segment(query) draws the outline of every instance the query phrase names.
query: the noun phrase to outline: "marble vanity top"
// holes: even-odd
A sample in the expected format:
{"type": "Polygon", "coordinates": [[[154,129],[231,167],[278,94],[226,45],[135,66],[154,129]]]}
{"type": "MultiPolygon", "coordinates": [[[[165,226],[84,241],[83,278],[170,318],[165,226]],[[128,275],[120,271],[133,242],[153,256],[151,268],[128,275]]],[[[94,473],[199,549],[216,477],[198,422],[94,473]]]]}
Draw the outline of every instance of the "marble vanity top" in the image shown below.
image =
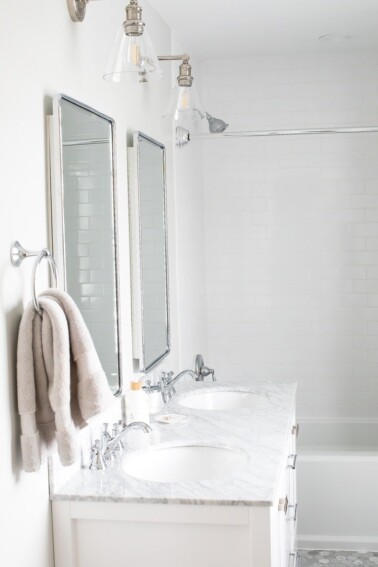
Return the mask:
{"type": "Polygon", "coordinates": [[[190,383],[182,384],[176,396],[163,410],[167,413],[181,414],[190,417],[183,423],[173,425],[152,423],[153,433],[148,435],[150,445],[170,446],[187,445],[205,445],[234,448],[246,452],[248,461],[234,472],[222,478],[203,481],[174,483],[145,481],[125,474],[117,464],[105,471],[82,469],[59,490],[51,495],[52,500],[145,503],[268,506],[272,504],[276,495],[279,473],[283,461],[285,443],[291,429],[295,400],[296,384],[250,383],[252,382],[190,383]],[[264,396],[267,402],[253,409],[239,409],[235,411],[218,411],[190,409],[179,404],[179,400],[196,391],[206,392],[214,390],[254,392],[264,396]]]}

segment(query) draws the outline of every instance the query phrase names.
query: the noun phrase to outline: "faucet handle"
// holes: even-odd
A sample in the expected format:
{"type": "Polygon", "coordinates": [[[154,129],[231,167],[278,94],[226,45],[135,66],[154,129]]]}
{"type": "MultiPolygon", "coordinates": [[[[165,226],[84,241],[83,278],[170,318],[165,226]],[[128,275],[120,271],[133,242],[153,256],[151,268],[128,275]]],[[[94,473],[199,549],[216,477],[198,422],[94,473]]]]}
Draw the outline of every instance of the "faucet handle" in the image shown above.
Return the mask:
{"type": "Polygon", "coordinates": [[[163,371],[161,377],[161,379],[164,384],[168,385],[168,384],[172,378],[174,374],[174,372],[172,371],[163,371]]]}
{"type": "Polygon", "coordinates": [[[89,468],[92,470],[103,470],[107,467],[106,466],[105,462],[102,456],[100,439],[96,439],[93,446],[91,448],[91,459],[89,468]]]}
{"type": "MultiPolygon", "coordinates": [[[[115,438],[121,431],[121,426],[119,422],[117,422],[113,424],[112,435],[112,439],[116,439],[115,438]]],[[[122,440],[115,444],[114,451],[120,451],[124,449],[124,444],[123,446],[122,440]]]]}
{"type": "Polygon", "coordinates": [[[108,430],[109,424],[110,423],[103,423],[102,429],[101,440],[102,447],[106,447],[107,443],[112,439],[112,437],[108,430]]]}

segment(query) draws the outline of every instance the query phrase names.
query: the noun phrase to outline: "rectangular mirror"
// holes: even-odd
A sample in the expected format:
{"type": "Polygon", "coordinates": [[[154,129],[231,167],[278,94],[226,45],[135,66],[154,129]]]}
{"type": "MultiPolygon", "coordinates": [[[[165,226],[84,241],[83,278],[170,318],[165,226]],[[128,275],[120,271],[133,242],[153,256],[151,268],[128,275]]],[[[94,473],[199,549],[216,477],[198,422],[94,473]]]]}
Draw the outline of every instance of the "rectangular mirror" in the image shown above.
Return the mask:
{"type": "Polygon", "coordinates": [[[114,123],[112,119],[81,103],[63,95],[54,98],[53,114],[50,133],[52,176],[51,192],[53,252],[58,265],[61,288],[66,290],[78,306],[89,330],[111,388],[115,395],[122,391],[121,367],[119,341],[119,311],[116,242],[115,178],[114,156],[115,152],[114,135],[114,123]]]}
{"type": "Polygon", "coordinates": [[[133,139],[133,148],[129,148],[129,188],[132,276],[133,340],[133,356],[136,369],[143,371],[149,370],[170,352],[167,244],[165,146],[140,132],[136,132],[133,139]]]}

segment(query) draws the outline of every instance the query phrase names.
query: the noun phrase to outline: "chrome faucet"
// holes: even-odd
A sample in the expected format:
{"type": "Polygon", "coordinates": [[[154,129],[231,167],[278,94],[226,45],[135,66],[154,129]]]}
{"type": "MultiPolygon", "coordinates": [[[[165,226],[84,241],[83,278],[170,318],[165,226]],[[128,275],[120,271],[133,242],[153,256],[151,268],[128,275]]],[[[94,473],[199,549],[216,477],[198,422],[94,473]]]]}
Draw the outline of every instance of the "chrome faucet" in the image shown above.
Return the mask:
{"type": "Polygon", "coordinates": [[[107,433],[108,424],[104,424],[104,431],[108,434],[102,436],[102,444],[99,439],[96,439],[92,448],[91,449],[91,456],[90,469],[103,470],[107,467],[108,462],[115,456],[116,451],[121,451],[124,447],[123,440],[131,429],[142,429],[144,433],[148,433],[152,431],[151,427],[147,424],[143,422],[133,422],[121,429],[119,423],[113,424],[113,436],[109,436],[108,431],[107,433]]]}
{"type": "Polygon", "coordinates": [[[182,371],[173,378],[173,372],[163,372],[159,381],[156,385],[152,385],[148,379],[144,388],[147,392],[159,391],[162,394],[163,402],[167,403],[176,393],[174,385],[184,376],[189,375],[197,381],[204,381],[204,377],[211,375],[214,382],[216,379],[214,370],[204,365],[204,361],[202,355],[198,354],[196,357],[195,367],[194,371],[189,369],[182,371]]]}

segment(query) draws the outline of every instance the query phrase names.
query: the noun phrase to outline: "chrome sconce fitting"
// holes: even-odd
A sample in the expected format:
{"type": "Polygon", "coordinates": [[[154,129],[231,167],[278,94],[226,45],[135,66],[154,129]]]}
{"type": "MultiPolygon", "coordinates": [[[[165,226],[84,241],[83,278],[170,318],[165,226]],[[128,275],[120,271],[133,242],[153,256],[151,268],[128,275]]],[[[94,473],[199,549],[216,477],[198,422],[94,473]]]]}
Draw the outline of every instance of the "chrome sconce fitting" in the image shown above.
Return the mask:
{"type": "Polygon", "coordinates": [[[89,0],[67,0],[67,6],[71,20],[76,23],[83,21],[85,17],[87,4],[89,3],[89,0]]]}
{"type": "Polygon", "coordinates": [[[179,74],[177,78],[177,82],[179,86],[184,87],[191,87],[193,83],[193,77],[191,72],[192,68],[189,63],[189,59],[190,59],[189,55],[185,53],[186,54],[178,55],[162,56],[158,56],[158,59],[162,61],[178,61],[183,60],[179,68],[179,74]]]}
{"type": "Polygon", "coordinates": [[[138,0],[130,0],[130,3],[125,7],[126,15],[126,19],[123,24],[124,30],[126,35],[131,36],[141,36],[143,33],[145,24],[142,20],[142,8],[138,4],[138,0]]]}

